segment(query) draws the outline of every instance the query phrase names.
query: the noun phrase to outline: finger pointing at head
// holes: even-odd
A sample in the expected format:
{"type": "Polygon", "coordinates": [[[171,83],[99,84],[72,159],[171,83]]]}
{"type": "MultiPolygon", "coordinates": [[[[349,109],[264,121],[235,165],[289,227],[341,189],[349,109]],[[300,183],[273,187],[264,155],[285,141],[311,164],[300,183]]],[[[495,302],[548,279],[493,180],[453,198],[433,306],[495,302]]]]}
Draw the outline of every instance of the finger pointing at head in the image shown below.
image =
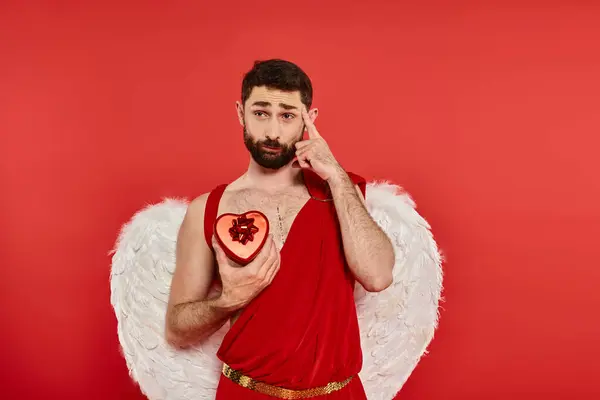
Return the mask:
{"type": "Polygon", "coordinates": [[[302,113],[303,120],[306,126],[309,138],[313,139],[321,137],[315,126],[313,121],[311,120],[307,110],[304,107],[302,113]]]}

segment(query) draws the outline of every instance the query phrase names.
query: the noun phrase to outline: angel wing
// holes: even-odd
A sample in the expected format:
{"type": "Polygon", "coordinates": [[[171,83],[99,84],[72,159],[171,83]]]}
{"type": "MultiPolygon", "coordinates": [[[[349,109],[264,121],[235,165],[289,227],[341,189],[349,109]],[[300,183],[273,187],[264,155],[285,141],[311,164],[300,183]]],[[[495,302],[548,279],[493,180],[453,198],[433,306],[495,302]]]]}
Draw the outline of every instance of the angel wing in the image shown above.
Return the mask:
{"type": "MultiPolygon", "coordinates": [[[[214,399],[219,378],[221,363],[215,355],[228,327],[228,323],[201,345],[184,350],[175,350],[164,341],[164,322],[171,280],[175,265],[175,251],[177,234],[187,208],[187,201],[182,199],[167,199],[160,203],[150,205],[139,211],[122,228],[114,248],[110,278],[111,302],[116,316],[119,342],[131,377],[150,400],[187,400],[214,399]]],[[[368,293],[358,285],[355,292],[364,360],[363,368],[360,375],[369,399],[393,399],[412,371],[432,339],[438,320],[438,307],[442,286],[441,258],[426,221],[416,212],[414,203],[407,194],[398,194],[398,187],[384,182],[367,184],[367,207],[373,218],[392,240],[396,254],[393,286],[378,294],[368,293]]]]}
{"type": "Polygon", "coordinates": [[[393,284],[383,292],[375,293],[366,292],[360,285],[356,285],[355,293],[364,361],[360,376],[369,399],[382,400],[393,399],[409,377],[431,341],[438,323],[438,305],[441,299],[442,283],[442,260],[429,226],[425,219],[417,213],[414,202],[407,193],[402,193],[399,187],[386,182],[378,183],[372,182],[367,185],[367,207],[371,216],[390,238],[394,246],[396,258],[393,273],[393,284]]]}
{"type": "Polygon", "coordinates": [[[168,198],[161,203],[149,206],[135,214],[131,220],[123,226],[113,252],[110,280],[112,305],[117,319],[119,341],[131,378],[138,383],[141,390],[150,400],[214,399],[220,371],[220,361],[216,358],[216,353],[226,331],[228,324],[211,336],[209,340],[196,347],[184,350],[175,350],[164,341],[164,324],[171,280],[175,266],[175,251],[177,234],[187,208],[187,201],[168,198]]]}

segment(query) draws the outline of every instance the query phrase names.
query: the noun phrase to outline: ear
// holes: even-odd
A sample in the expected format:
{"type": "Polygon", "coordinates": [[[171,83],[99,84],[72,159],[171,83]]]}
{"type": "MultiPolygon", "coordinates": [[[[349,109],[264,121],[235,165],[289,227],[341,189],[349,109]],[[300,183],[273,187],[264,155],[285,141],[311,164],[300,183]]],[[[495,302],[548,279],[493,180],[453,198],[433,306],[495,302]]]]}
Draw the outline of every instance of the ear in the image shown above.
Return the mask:
{"type": "Polygon", "coordinates": [[[244,108],[241,102],[240,101],[236,101],[236,109],[240,125],[244,126],[244,108]]]}

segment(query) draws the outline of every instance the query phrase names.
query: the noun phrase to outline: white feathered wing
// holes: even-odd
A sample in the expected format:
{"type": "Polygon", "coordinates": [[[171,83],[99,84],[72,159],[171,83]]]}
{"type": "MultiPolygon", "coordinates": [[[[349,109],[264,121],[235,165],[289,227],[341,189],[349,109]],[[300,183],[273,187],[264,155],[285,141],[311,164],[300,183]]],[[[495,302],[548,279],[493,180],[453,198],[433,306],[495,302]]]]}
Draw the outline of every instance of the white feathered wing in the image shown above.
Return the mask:
{"type": "Polygon", "coordinates": [[[433,337],[438,321],[438,305],[441,299],[442,283],[442,260],[428,223],[415,211],[415,204],[408,194],[400,192],[398,186],[385,183],[368,183],[367,188],[367,207],[371,216],[391,239],[395,249],[396,261],[393,272],[393,284],[383,292],[375,293],[366,292],[360,285],[356,286],[355,293],[364,361],[363,368],[360,374],[368,399],[385,400],[393,399],[414,369],[433,337]]]}
{"type": "MultiPolygon", "coordinates": [[[[158,204],[149,206],[135,214],[131,220],[123,226],[113,252],[110,280],[112,305],[118,322],[118,338],[132,379],[138,383],[142,392],[151,400],[189,400],[214,399],[221,365],[216,356],[216,352],[229,325],[227,324],[207,341],[195,347],[184,350],[174,350],[164,341],[164,321],[171,280],[175,265],[175,251],[177,234],[187,208],[186,200],[168,199],[158,204]]],[[[432,339],[438,320],[438,308],[442,287],[441,258],[426,221],[416,212],[414,203],[407,194],[399,193],[397,186],[386,183],[368,183],[367,188],[367,206],[372,217],[392,239],[396,254],[393,285],[384,291],[376,294],[367,292],[358,284],[355,292],[364,358],[364,364],[360,375],[369,399],[393,399],[411,373],[432,339]]]]}

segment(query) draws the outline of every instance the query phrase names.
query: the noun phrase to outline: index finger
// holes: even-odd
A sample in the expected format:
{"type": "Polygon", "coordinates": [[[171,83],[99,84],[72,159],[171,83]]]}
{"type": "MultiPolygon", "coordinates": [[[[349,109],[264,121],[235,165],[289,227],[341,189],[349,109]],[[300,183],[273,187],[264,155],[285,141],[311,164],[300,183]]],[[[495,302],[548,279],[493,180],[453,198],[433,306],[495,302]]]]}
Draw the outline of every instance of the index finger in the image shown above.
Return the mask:
{"type": "Polygon", "coordinates": [[[309,115],[307,110],[304,106],[302,113],[303,120],[307,128],[309,138],[313,139],[316,138],[321,137],[309,115]]]}

